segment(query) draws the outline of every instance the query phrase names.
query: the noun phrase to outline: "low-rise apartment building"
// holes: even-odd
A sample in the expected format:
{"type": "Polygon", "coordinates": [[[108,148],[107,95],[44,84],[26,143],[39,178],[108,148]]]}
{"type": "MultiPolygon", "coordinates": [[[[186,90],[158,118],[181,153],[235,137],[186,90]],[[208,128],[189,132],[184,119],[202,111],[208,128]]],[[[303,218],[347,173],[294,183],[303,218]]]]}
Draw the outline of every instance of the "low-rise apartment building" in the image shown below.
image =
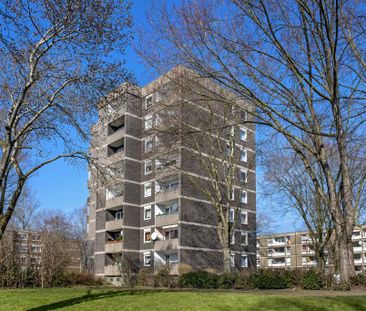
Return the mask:
{"type": "MultiPolygon", "coordinates": [[[[292,232],[261,236],[257,238],[257,268],[303,268],[316,267],[317,263],[314,250],[311,239],[306,231],[302,231],[300,232],[292,232]]],[[[366,226],[355,228],[352,236],[355,268],[356,273],[365,272],[366,270],[366,226]]]]}

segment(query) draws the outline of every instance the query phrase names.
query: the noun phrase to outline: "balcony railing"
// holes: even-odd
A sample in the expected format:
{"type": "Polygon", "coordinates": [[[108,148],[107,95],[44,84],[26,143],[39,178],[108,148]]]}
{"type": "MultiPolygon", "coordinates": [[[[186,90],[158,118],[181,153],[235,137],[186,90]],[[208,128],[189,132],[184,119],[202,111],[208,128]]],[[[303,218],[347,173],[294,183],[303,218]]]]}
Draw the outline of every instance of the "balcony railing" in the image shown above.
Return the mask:
{"type": "Polygon", "coordinates": [[[178,212],[174,212],[176,213],[162,214],[156,215],[155,221],[155,225],[158,227],[166,225],[174,224],[178,222],[178,216],[179,216],[178,212]]]}
{"type": "Polygon", "coordinates": [[[123,243],[122,241],[107,241],[105,244],[105,252],[108,253],[117,253],[122,251],[123,243]]]}
{"type": "Polygon", "coordinates": [[[123,138],[125,134],[125,127],[121,127],[113,133],[108,136],[107,137],[107,142],[106,140],[107,145],[109,145],[123,138]]]}
{"type": "Polygon", "coordinates": [[[106,223],[106,229],[107,231],[112,230],[121,229],[121,228],[123,224],[123,219],[116,219],[118,220],[114,220],[108,221],[106,223]]]}
{"type": "Polygon", "coordinates": [[[158,251],[167,250],[174,250],[178,249],[178,239],[176,238],[177,239],[159,240],[158,240],[155,242],[154,249],[158,251]]]}
{"type": "Polygon", "coordinates": [[[159,190],[161,191],[156,192],[155,197],[156,202],[163,202],[172,200],[176,199],[179,194],[180,190],[180,187],[178,186],[176,187],[171,187],[167,189],[159,190]]]}
{"type": "Polygon", "coordinates": [[[105,275],[121,275],[120,267],[117,265],[109,265],[105,266],[105,275]]]}

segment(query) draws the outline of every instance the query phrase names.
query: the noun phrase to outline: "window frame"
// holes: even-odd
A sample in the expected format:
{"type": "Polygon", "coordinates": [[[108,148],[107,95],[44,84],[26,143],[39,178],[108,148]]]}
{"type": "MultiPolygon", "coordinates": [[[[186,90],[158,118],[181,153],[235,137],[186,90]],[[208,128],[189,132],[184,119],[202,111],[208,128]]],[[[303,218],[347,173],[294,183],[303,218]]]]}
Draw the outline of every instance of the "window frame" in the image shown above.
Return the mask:
{"type": "Polygon", "coordinates": [[[248,170],[246,169],[240,169],[239,174],[239,181],[243,183],[247,183],[248,179],[248,170]],[[245,177],[245,179],[242,179],[242,175],[243,177],[242,173],[244,173],[245,177]]]}
{"type": "Polygon", "coordinates": [[[152,218],[152,205],[147,205],[145,206],[144,207],[144,215],[143,213],[144,217],[144,220],[151,220],[152,218]],[[146,217],[146,211],[147,211],[150,210],[150,217],[146,217]]]}
{"type": "Polygon", "coordinates": [[[242,231],[241,232],[241,245],[244,246],[248,246],[248,232],[242,231]],[[243,243],[242,238],[245,237],[245,243],[243,243]]]}
{"type": "Polygon", "coordinates": [[[153,171],[153,164],[152,160],[145,160],[144,163],[144,175],[148,175],[152,173],[153,171]],[[151,170],[149,171],[147,171],[147,167],[150,166],[151,166],[151,170]]]}
{"type": "Polygon", "coordinates": [[[247,225],[248,223],[248,212],[244,210],[241,209],[239,215],[240,224],[243,225],[247,225]],[[245,214],[245,220],[243,223],[242,219],[242,215],[245,214]]]}
{"type": "Polygon", "coordinates": [[[234,208],[230,208],[229,211],[229,222],[231,223],[235,222],[235,210],[234,208]]]}
{"type": "Polygon", "coordinates": [[[146,268],[147,267],[151,266],[151,253],[149,252],[144,252],[143,255],[143,264],[146,268]],[[148,264],[146,258],[149,257],[149,261],[148,264]]]}
{"type": "Polygon", "coordinates": [[[240,141],[245,142],[247,142],[248,134],[248,129],[245,127],[240,127],[239,130],[239,137],[240,141]],[[242,137],[242,133],[244,133],[243,138],[242,137]]]}
{"type": "Polygon", "coordinates": [[[147,137],[144,140],[144,152],[147,153],[152,151],[153,150],[154,142],[154,138],[151,136],[147,137]],[[147,147],[149,142],[151,142],[151,147],[149,148],[147,147]]]}
{"type": "Polygon", "coordinates": [[[147,229],[142,230],[144,231],[144,233],[143,240],[145,244],[153,242],[152,241],[151,237],[152,231],[151,233],[151,228],[147,229]],[[146,240],[146,233],[150,233],[150,240],[146,240]]]}
{"type": "Polygon", "coordinates": [[[230,253],[230,267],[233,268],[235,267],[235,253],[230,253]]]}
{"type": "Polygon", "coordinates": [[[144,116],[144,130],[147,131],[152,129],[153,127],[153,115],[151,114],[144,116]]]}
{"type": "Polygon", "coordinates": [[[248,256],[247,254],[241,254],[240,259],[240,267],[243,268],[247,268],[249,267],[248,256]],[[245,265],[243,265],[243,258],[245,258],[245,265]]]}
{"type": "Polygon", "coordinates": [[[153,106],[153,94],[149,94],[151,95],[146,96],[145,101],[145,110],[148,110],[152,108],[153,106]],[[148,107],[148,102],[150,102],[151,100],[151,103],[148,107]]]}
{"type": "Polygon", "coordinates": [[[147,198],[152,196],[152,182],[146,182],[148,183],[144,183],[144,198],[147,198]],[[147,193],[147,188],[150,187],[150,191],[148,195],[147,193]]]}
{"type": "Polygon", "coordinates": [[[248,192],[245,190],[241,190],[240,195],[240,203],[247,204],[248,204],[248,192]],[[245,198],[243,201],[243,195],[245,192],[245,198]]]}
{"type": "Polygon", "coordinates": [[[243,148],[240,153],[240,161],[247,163],[248,159],[248,150],[247,148],[243,148]]]}

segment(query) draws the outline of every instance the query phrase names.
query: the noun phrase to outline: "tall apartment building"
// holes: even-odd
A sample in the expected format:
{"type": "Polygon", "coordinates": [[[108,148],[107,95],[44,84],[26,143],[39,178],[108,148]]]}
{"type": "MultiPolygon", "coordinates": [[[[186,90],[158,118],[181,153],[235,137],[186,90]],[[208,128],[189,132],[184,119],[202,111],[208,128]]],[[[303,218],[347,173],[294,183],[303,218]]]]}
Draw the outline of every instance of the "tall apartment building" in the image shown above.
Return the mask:
{"type": "MultiPolygon", "coordinates": [[[[257,268],[274,268],[278,267],[283,268],[303,268],[316,267],[317,264],[313,244],[307,232],[303,231],[304,232],[295,232],[285,233],[263,236],[257,238],[257,268]]],[[[355,269],[356,273],[365,272],[366,270],[366,226],[355,228],[352,237],[355,269]]]]}
{"type": "MultiPolygon", "coordinates": [[[[172,273],[190,270],[205,270],[221,271],[223,254],[217,231],[217,217],[210,203],[198,188],[193,178],[207,183],[209,177],[203,172],[201,163],[191,154],[213,155],[212,146],[205,146],[207,153],[196,151],[188,136],[183,136],[180,130],[184,118],[197,119],[196,125],[200,127],[208,115],[207,105],[212,103],[210,98],[216,98],[214,118],[221,120],[224,102],[235,101],[236,105],[231,112],[233,116],[247,120],[251,107],[236,99],[234,95],[211,82],[182,67],[177,67],[143,88],[126,84],[100,101],[98,122],[92,128],[91,154],[96,160],[95,166],[105,166],[104,172],[95,168],[90,170],[89,189],[90,193],[89,200],[88,238],[94,245],[94,260],[95,274],[101,276],[112,282],[122,274],[118,262],[122,255],[129,259],[136,271],[142,267],[155,271],[160,265],[169,263],[172,273]],[[187,88],[188,83],[196,88],[194,92],[187,88]],[[197,89],[202,92],[197,100],[197,89]],[[163,130],[169,128],[169,132],[163,130]]],[[[230,219],[235,226],[231,240],[231,269],[255,267],[255,224],[256,220],[255,167],[255,128],[249,123],[244,126],[235,126],[235,146],[236,176],[231,199],[230,219]]],[[[226,153],[217,155],[217,161],[226,162],[226,153]]],[[[218,136],[221,146],[226,147],[225,135],[218,136]]],[[[202,137],[202,143],[210,141],[202,137]]]]}

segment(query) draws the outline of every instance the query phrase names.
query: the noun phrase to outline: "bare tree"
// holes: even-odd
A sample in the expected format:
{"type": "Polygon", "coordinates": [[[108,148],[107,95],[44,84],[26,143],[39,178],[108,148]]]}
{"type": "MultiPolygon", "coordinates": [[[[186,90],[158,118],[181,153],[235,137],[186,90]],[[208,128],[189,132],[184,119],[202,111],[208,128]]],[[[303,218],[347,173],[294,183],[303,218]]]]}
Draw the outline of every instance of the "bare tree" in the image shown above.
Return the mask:
{"type": "Polygon", "coordinates": [[[17,208],[14,210],[13,215],[9,224],[9,227],[14,227],[15,230],[24,231],[28,231],[34,228],[36,222],[35,219],[37,217],[37,213],[39,208],[39,203],[35,195],[30,187],[25,186],[19,199],[17,203],[17,208]]]}
{"type": "Polygon", "coordinates": [[[254,105],[257,109],[253,114],[257,123],[267,125],[267,132],[278,133],[284,147],[294,150],[302,166],[324,206],[329,209],[333,222],[339,255],[341,282],[347,285],[354,271],[351,235],[358,216],[360,197],[365,179],[365,170],[360,171],[356,181],[352,177],[350,164],[365,161],[365,77],[364,73],[365,7],[359,2],[337,0],[321,1],[275,1],[271,0],[211,1],[191,0],[175,6],[169,3],[151,17],[152,32],[145,35],[141,45],[141,52],[151,64],[160,70],[177,63],[184,64],[197,71],[204,77],[211,78],[235,92],[238,97],[254,105]]]}
{"type": "Polygon", "coordinates": [[[77,242],[80,251],[81,269],[82,272],[92,273],[93,269],[93,264],[92,259],[93,251],[91,243],[86,239],[87,233],[87,213],[88,207],[84,205],[83,207],[75,209],[70,216],[72,220],[73,218],[72,225],[72,233],[73,239],[77,242]]]}
{"type": "Polygon", "coordinates": [[[57,277],[61,276],[65,271],[66,266],[70,263],[72,249],[69,244],[72,238],[72,227],[67,216],[59,213],[51,213],[49,212],[38,218],[37,230],[41,235],[41,251],[37,261],[41,283],[40,281],[42,287],[47,287],[51,285],[57,277]]]}
{"type": "Polygon", "coordinates": [[[121,0],[105,1],[62,1],[24,0],[14,1],[2,0],[0,4],[0,22],[2,26],[0,32],[0,147],[0,240],[6,228],[28,179],[43,167],[62,158],[84,158],[88,156],[80,146],[87,135],[96,100],[119,85],[127,76],[119,57],[112,53],[123,52],[129,37],[130,18],[128,1],[121,0]]]}
{"type": "MultiPolygon", "coordinates": [[[[314,250],[317,261],[317,268],[321,271],[325,271],[326,254],[331,242],[331,237],[334,231],[334,227],[331,215],[328,208],[321,199],[312,182],[306,174],[297,157],[293,151],[282,151],[277,149],[273,152],[267,152],[264,156],[266,185],[272,200],[276,201],[281,208],[290,211],[295,211],[299,215],[309,234],[314,250]]],[[[326,187],[324,181],[321,186],[326,187]]],[[[321,176],[317,177],[321,180],[321,176]]]]}

